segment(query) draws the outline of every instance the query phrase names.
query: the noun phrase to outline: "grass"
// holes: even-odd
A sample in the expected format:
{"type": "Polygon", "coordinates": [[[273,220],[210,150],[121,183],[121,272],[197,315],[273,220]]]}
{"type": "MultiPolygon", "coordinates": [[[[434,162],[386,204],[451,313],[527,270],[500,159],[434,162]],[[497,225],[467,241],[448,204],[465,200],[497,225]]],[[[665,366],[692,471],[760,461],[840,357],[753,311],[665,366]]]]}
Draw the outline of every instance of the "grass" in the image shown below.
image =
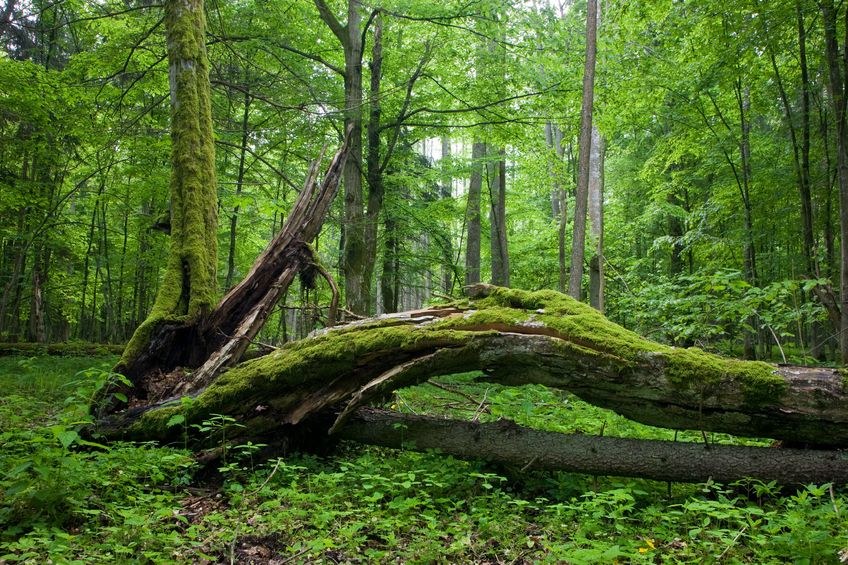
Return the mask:
{"type": "MultiPolygon", "coordinates": [[[[443,456],[344,444],[329,458],[295,454],[265,462],[253,461],[257,445],[234,446],[217,483],[199,484],[192,455],[176,448],[128,444],[90,445],[75,433],[87,419],[82,410],[97,381],[107,377],[114,358],[6,358],[0,362],[0,563],[170,563],[174,562],[225,563],[312,562],[509,563],[837,563],[848,560],[848,496],[829,485],[810,485],[790,492],[753,480],[731,485],[683,485],[558,473],[526,472],[443,456]]],[[[486,419],[509,417],[523,424],[555,430],[637,437],[669,437],[674,433],[644,426],[588,405],[567,394],[538,387],[512,389],[474,383],[471,373],[400,391],[391,401],[400,410],[486,419]]],[[[740,441],[714,433],[713,441],[740,441]]],[[[216,421],[206,425],[214,435],[216,421]]]]}

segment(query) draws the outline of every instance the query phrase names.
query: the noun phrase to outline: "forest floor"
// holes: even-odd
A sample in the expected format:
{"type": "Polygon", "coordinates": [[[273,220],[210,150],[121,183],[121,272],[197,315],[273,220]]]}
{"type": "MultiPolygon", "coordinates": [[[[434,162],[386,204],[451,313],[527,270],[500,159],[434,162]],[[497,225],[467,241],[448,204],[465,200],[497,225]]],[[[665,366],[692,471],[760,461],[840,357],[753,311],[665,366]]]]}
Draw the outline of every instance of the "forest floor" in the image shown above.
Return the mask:
{"type": "MultiPolygon", "coordinates": [[[[250,443],[229,448],[215,478],[202,480],[192,454],[178,446],[123,444],[100,446],[85,441],[75,433],[89,419],[85,411],[96,382],[106,377],[115,357],[0,357],[0,563],[363,563],[367,562],[452,563],[833,563],[848,562],[848,489],[818,484],[789,490],[755,480],[729,484],[674,484],[500,467],[438,455],[343,444],[331,456],[294,455],[265,461],[252,460],[259,447],[250,443]]],[[[468,375],[454,375],[398,392],[391,402],[400,411],[492,420],[503,417],[543,429],[590,434],[672,439],[675,432],[643,426],[588,405],[567,394],[539,387],[507,388],[478,384],[468,375]]],[[[219,415],[202,425],[212,440],[222,433],[227,415],[219,415]]],[[[677,441],[703,441],[699,432],[680,432],[677,441]]],[[[711,433],[711,441],[739,443],[744,440],[711,433]]]]}

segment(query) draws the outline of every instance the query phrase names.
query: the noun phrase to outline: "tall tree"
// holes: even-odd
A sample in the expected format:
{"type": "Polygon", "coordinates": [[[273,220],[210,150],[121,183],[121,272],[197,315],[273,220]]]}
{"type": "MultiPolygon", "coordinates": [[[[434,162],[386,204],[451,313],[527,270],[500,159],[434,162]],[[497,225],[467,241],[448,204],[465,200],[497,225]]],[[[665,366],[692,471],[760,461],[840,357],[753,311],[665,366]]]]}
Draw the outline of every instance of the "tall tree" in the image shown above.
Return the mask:
{"type": "Polygon", "coordinates": [[[137,330],[126,350],[122,363],[128,363],[148,339],[153,326],[165,319],[196,319],[211,312],[217,300],[217,190],[215,168],[215,151],[211,116],[209,74],[205,37],[206,25],[203,0],[168,0],[165,4],[165,19],[169,74],[171,114],[171,159],[172,169],[170,187],[170,250],[165,274],[149,317],[137,330]]]}
{"type": "Polygon", "coordinates": [[[506,215],[506,167],[505,150],[501,148],[495,153],[497,160],[486,167],[489,172],[487,176],[490,195],[490,227],[491,275],[492,283],[501,286],[509,286],[509,260],[506,215]]]}
{"type": "MultiPolygon", "coordinates": [[[[837,177],[839,186],[841,255],[840,314],[841,329],[839,339],[842,362],[848,364],[848,334],[845,330],[848,326],[848,122],[846,118],[846,87],[845,80],[848,75],[848,58],[841,59],[837,37],[837,10],[832,0],[818,0],[822,12],[825,42],[825,55],[828,72],[828,85],[836,126],[837,177]]],[[[843,49],[848,45],[847,39],[843,49]]]]}
{"type": "Polygon", "coordinates": [[[467,231],[465,261],[465,286],[480,283],[480,272],[481,260],[480,256],[481,246],[481,210],[482,176],[483,160],[486,156],[487,148],[485,143],[476,141],[472,144],[471,171],[467,201],[465,221],[467,231]]]}
{"type": "Polygon", "coordinates": [[[321,18],[340,42],[344,52],[345,131],[350,131],[350,146],[343,177],[344,191],[344,241],[342,263],[345,282],[345,299],[348,310],[357,314],[365,314],[368,309],[370,290],[370,281],[366,279],[366,246],[364,200],[362,181],[363,150],[362,145],[362,108],[363,98],[362,87],[363,43],[360,4],[357,0],[348,0],[346,5],[347,21],[342,25],[324,0],[314,0],[321,18]]]}
{"type": "Polygon", "coordinates": [[[590,304],[600,311],[604,312],[604,265],[603,242],[603,209],[604,155],[605,147],[604,140],[597,127],[593,125],[592,132],[589,182],[588,187],[588,211],[592,249],[592,254],[589,264],[589,273],[590,277],[589,292],[590,304]]]}
{"type": "Polygon", "coordinates": [[[572,244],[571,267],[568,294],[577,299],[581,296],[585,243],[586,221],[588,201],[589,173],[592,131],[595,66],[596,61],[598,20],[598,0],[589,0],[587,8],[586,39],[581,112],[578,171],[578,180],[576,190],[572,244]]]}

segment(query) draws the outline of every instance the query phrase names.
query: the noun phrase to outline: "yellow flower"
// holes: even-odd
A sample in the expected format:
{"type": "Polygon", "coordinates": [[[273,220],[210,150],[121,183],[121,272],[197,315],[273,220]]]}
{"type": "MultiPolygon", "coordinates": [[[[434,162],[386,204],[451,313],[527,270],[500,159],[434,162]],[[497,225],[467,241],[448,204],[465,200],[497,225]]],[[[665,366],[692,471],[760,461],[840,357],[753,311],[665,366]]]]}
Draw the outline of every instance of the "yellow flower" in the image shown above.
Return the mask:
{"type": "Polygon", "coordinates": [[[639,553],[644,554],[652,550],[656,549],[655,540],[650,538],[644,540],[646,546],[638,548],[639,553]]]}

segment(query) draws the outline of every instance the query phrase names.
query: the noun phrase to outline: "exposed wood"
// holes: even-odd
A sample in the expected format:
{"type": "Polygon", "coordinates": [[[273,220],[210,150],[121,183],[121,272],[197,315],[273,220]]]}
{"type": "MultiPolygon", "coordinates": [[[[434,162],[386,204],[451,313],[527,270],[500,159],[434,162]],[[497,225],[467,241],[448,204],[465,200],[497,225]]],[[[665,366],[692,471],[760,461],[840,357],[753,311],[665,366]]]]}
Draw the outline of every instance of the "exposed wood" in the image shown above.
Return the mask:
{"type": "Polygon", "coordinates": [[[634,439],[548,432],[520,426],[508,420],[482,424],[474,422],[405,414],[375,409],[359,409],[339,433],[339,437],[364,443],[417,451],[436,449],[443,453],[465,458],[476,458],[512,465],[522,469],[558,470],[591,474],[636,477],[675,482],[697,482],[711,480],[730,482],[748,477],[785,484],[848,483],[848,451],[788,449],[634,439]]]}
{"type": "Polygon", "coordinates": [[[210,315],[196,320],[166,319],[152,328],[146,346],[134,356],[131,364],[119,365],[118,369],[136,385],[130,396],[145,403],[156,402],[166,395],[191,392],[207,385],[221,369],[236,363],[296,276],[305,270],[314,270],[316,261],[308,244],[316,237],[337,191],[347,154],[349,134],[331,162],[320,185],[318,181],[320,162],[315,160],[309,171],[304,188],[299,195],[284,226],[254,263],[246,277],[224,296],[210,315]],[[148,386],[150,375],[170,372],[178,367],[199,367],[189,379],[176,383],[174,387],[165,387],[152,396],[148,386]]]}

